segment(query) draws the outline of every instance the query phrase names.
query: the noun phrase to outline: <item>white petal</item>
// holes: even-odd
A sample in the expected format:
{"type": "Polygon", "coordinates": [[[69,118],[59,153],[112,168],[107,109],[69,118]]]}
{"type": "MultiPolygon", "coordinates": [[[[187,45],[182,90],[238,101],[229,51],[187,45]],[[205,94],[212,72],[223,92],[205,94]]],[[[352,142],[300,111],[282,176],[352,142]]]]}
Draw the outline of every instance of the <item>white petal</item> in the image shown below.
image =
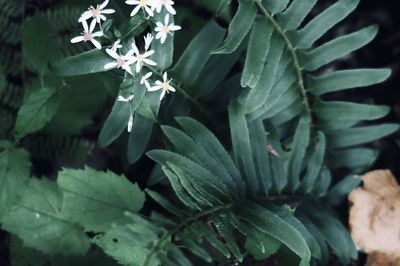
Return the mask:
{"type": "Polygon", "coordinates": [[[90,25],[90,26],[89,30],[91,34],[92,33],[96,25],[96,21],[94,20],[93,19],[90,25]]]}
{"type": "Polygon", "coordinates": [[[121,57],[116,53],[117,52],[111,49],[106,49],[106,53],[111,56],[111,57],[115,59],[119,59],[121,57]]]}
{"type": "Polygon", "coordinates": [[[156,81],[155,84],[161,88],[161,87],[163,83],[164,82],[158,81],[156,81]]]}
{"type": "Polygon", "coordinates": [[[154,15],[153,11],[147,6],[144,7],[144,8],[147,13],[148,13],[150,17],[153,17],[154,15]]]}
{"type": "Polygon", "coordinates": [[[123,69],[131,75],[133,75],[132,72],[130,65],[126,65],[126,64],[122,66],[123,69]]]}
{"type": "Polygon", "coordinates": [[[136,64],[136,72],[139,73],[141,71],[142,67],[142,62],[138,61],[136,64]]]}
{"type": "Polygon", "coordinates": [[[86,20],[81,22],[83,23],[82,24],[85,32],[89,32],[88,24],[87,24],[86,20]]]}
{"type": "Polygon", "coordinates": [[[164,91],[163,89],[160,96],[160,99],[161,101],[164,97],[166,93],[165,89],[164,91]]]}
{"type": "Polygon", "coordinates": [[[153,73],[152,72],[148,72],[145,76],[144,74],[144,77],[146,80],[151,77],[153,73]]]}
{"type": "Polygon", "coordinates": [[[164,82],[166,82],[168,78],[167,73],[168,72],[164,72],[163,77],[164,82]]]}
{"type": "Polygon", "coordinates": [[[101,42],[96,41],[98,40],[92,39],[91,41],[94,46],[98,49],[101,49],[102,47],[100,43],[101,42]]]}
{"type": "Polygon", "coordinates": [[[79,23],[80,21],[80,23],[89,19],[90,18],[91,18],[93,13],[90,11],[85,11],[81,16],[78,21],[79,23]]]}
{"type": "Polygon", "coordinates": [[[129,0],[125,1],[126,4],[131,5],[138,5],[139,3],[139,1],[137,0],[129,0]]]}
{"type": "Polygon", "coordinates": [[[139,5],[135,7],[132,11],[130,15],[132,17],[136,15],[139,11],[140,10],[140,6],[139,5]]]}
{"type": "Polygon", "coordinates": [[[133,125],[133,115],[130,115],[127,128],[128,132],[131,132],[133,125]]]}
{"type": "Polygon", "coordinates": [[[106,0],[99,6],[101,10],[102,9],[103,9],[108,5],[109,1],[110,0],[106,0]]]}
{"type": "Polygon", "coordinates": [[[139,52],[138,48],[134,42],[132,44],[132,49],[135,55],[139,55],[139,52]]]}
{"type": "Polygon", "coordinates": [[[160,22],[156,22],[156,26],[155,31],[161,31],[164,25],[160,22]]]}
{"type": "Polygon", "coordinates": [[[165,21],[164,19],[165,25],[168,25],[169,21],[169,15],[168,13],[165,17],[165,21]]]}
{"type": "Polygon", "coordinates": [[[156,35],[156,39],[160,39],[164,33],[162,32],[158,32],[156,35]]]}
{"type": "Polygon", "coordinates": [[[159,86],[154,86],[149,88],[148,87],[148,91],[157,91],[161,89],[161,87],[159,86]]]}
{"type": "Polygon", "coordinates": [[[176,12],[174,8],[170,5],[165,5],[166,8],[168,12],[172,14],[172,15],[176,15],[176,12]]]}
{"type": "Polygon", "coordinates": [[[170,25],[169,27],[170,31],[174,31],[181,30],[181,26],[175,25],[170,25]]]}
{"type": "Polygon", "coordinates": [[[143,59],[143,62],[147,64],[147,65],[156,66],[157,64],[157,63],[149,59],[143,59]]]}
{"type": "Polygon", "coordinates": [[[91,35],[94,37],[100,37],[104,35],[102,31],[99,31],[94,33],[91,35]]]}
{"type": "Polygon", "coordinates": [[[75,43],[84,41],[85,37],[83,36],[79,36],[77,37],[73,37],[75,38],[71,39],[71,43],[75,43]]]}
{"type": "Polygon", "coordinates": [[[150,50],[150,51],[145,52],[143,56],[146,57],[148,57],[154,54],[156,52],[154,50],[150,50]]]}
{"type": "Polygon", "coordinates": [[[174,92],[177,90],[173,87],[171,86],[170,85],[168,90],[174,92]]]}
{"type": "Polygon", "coordinates": [[[116,12],[115,10],[111,9],[104,9],[106,10],[102,10],[101,13],[104,14],[112,14],[116,12]]]}
{"type": "Polygon", "coordinates": [[[106,21],[106,17],[104,15],[100,14],[97,18],[97,21],[100,25],[100,20],[106,21]]]}
{"type": "Polygon", "coordinates": [[[106,70],[111,69],[116,67],[119,65],[115,62],[110,62],[112,63],[107,63],[104,67],[104,69],[108,69],[106,70]]]}
{"type": "Polygon", "coordinates": [[[162,45],[165,41],[167,37],[167,34],[165,33],[163,33],[161,37],[161,40],[160,41],[162,45]]]}

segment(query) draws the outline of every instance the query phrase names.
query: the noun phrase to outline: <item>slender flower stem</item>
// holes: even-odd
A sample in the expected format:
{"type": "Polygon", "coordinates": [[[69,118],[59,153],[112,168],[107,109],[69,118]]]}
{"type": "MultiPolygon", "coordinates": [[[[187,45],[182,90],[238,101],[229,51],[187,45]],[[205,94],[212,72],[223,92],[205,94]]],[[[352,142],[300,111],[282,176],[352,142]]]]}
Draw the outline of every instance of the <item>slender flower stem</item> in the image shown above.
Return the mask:
{"type": "Polygon", "coordinates": [[[271,23],[276,30],[281,36],[285,42],[290,52],[296,71],[297,75],[298,85],[301,91],[302,97],[303,95],[304,100],[303,102],[305,106],[308,113],[311,113],[311,110],[310,105],[308,101],[307,93],[305,88],[302,70],[297,53],[296,52],[296,48],[294,47],[289,39],[285,33],[285,31],[276,21],[269,12],[265,9],[260,0],[254,0],[256,5],[259,10],[271,23]]]}

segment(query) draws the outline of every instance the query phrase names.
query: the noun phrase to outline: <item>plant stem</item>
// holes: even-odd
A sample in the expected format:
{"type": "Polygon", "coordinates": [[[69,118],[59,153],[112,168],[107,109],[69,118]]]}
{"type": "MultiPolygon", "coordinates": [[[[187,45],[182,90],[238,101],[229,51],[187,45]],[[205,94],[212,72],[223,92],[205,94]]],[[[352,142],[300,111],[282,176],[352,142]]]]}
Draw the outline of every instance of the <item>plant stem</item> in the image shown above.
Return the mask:
{"type": "Polygon", "coordinates": [[[298,85],[301,91],[302,97],[303,95],[304,100],[303,102],[305,106],[308,113],[311,113],[311,110],[310,105],[308,101],[307,94],[304,83],[303,75],[298,56],[296,52],[296,48],[294,47],[282,28],[276,21],[270,13],[265,9],[260,0],[254,0],[256,5],[259,10],[272,24],[275,29],[281,36],[285,42],[290,52],[291,56],[293,60],[297,75],[298,85]]]}

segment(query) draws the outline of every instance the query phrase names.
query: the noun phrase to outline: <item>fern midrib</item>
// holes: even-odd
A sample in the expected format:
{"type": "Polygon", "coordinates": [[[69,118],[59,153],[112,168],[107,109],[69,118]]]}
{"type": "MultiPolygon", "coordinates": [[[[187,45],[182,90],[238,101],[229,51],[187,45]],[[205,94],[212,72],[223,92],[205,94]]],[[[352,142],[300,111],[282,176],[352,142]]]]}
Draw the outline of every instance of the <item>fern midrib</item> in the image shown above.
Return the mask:
{"type": "Polygon", "coordinates": [[[274,28],[283,39],[288,48],[290,53],[293,60],[294,66],[296,71],[297,77],[298,82],[297,82],[301,92],[302,97],[304,98],[303,102],[305,106],[307,112],[311,114],[311,110],[310,105],[308,101],[307,93],[305,88],[302,69],[300,65],[300,62],[298,56],[296,52],[296,48],[292,45],[291,41],[285,33],[285,31],[273,17],[264,7],[261,2],[261,0],[254,0],[255,3],[259,11],[270,21],[274,28]]]}

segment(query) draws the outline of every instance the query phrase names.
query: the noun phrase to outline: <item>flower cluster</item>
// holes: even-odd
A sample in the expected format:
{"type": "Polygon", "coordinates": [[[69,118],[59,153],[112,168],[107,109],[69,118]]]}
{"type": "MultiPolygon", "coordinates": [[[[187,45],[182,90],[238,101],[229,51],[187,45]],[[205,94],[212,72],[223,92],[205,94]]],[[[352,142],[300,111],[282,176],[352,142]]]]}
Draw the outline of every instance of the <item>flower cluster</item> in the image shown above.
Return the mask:
{"type": "MultiPolygon", "coordinates": [[[[162,80],[157,80],[153,84],[151,78],[153,75],[152,68],[158,64],[151,57],[156,51],[150,48],[155,40],[163,44],[173,32],[181,29],[181,27],[171,22],[171,16],[175,16],[174,2],[171,0],[127,0],[125,3],[134,7],[130,15],[131,17],[143,14],[150,23],[149,24],[153,33],[147,33],[144,37],[144,47],[141,51],[134,39],[125,50],[120,39],[115,41],[113,45],[104,51],[112,58],[112,62],[105,64],[104,70],[118,69],[122,69],[132,76],[138,78],[138,82],[146,87],[148,91],[161,91],[160,96],[161,101],[168,92],[175,92],[175,88],[173,87],[167,73],[163,73],[162,80]],[[166,14],[162,21],[154,21],[155,13],[160,13],[165,8],[166,14]],[[144,68],[148,69],[147,73],[142,73],[144,68]],[[121,50],[128,51],[122,54],[121,50]]],[[[105,0],[102,4],[91,7],[81,15],[78,21],[83,27],[83,31],[81,35],[72,39],[71,43],[84,42],[90,42],[98,49],[102,49],[101,43],[95,39],[104,35],[101,23],[107,20],[106,15],[115,13],[115,10],[106,8],[110,0],[105,0]],[[97,24],[101,30],[94,32],[97,24]],[[88,25],[88,20],[92,21],[88,25]]],[[[134,91],[128,97],[118,96],[117,101],[129,103],[134,99],[134,91]]],[[[128,131],[131,132],[133,121],[133,115],[131,114],[128,124],[128,131]]]]}

